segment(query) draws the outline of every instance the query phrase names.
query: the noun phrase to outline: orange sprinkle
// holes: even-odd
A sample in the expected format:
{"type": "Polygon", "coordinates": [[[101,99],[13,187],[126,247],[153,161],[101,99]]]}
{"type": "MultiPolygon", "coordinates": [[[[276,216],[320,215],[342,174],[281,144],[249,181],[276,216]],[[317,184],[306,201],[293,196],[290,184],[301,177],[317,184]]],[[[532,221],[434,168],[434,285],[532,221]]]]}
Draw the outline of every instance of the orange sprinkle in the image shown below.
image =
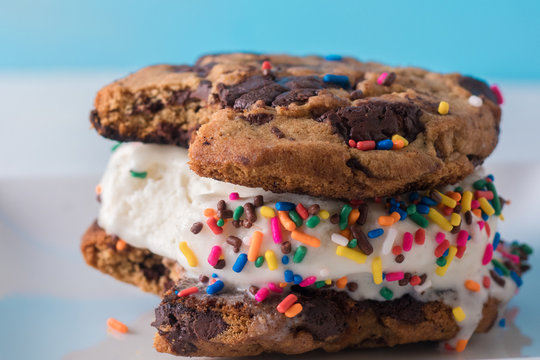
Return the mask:
{"type": "Polygon", "coordinates": [[[346,276],[345,276],[343,277],[342,277],[336,281],[336,287],[340,289],[341,289],[345,288],[346,284],[347,284],[348,280],[346,276]]]}
{"type": "Polygon", "coordinates": [[[181,297],[190,295],[198,292],[198,288],[195,286],[193,287],[187,288],[179,292],[178,293],[178,297],[181,297]]]}
{"type": "Polygon", "coordinates": [[[301,304],[297,303],[295,303],[285,312],[285,316],[289,317],[290,318],[294,317],[299,314],[302,310],[303,309],[301,304]]]}
{"type": "Polygon", "coordinates": [[[403,141],[404,140],[399,139],[397,140],[393,140],[393,145],[392,150],[397,150],[402,149],[405,145],[403,141]]]}
{"type": "Polygon", "coordinates": [[[117,251],[122,251],[126,249],[127,247],[127,243],[121,239],[118,239],[117,243],[116,241],[116,246],[115,246],[117,251]]]}
{"type": "Polygon", "coordinates": [[[351,232],[350,229],[346,228],[346,229],[340,231],[340,235],[344,236],[345,237],[350,240],[352,240],[351,232]]]}
{"type": "Polygon", "coordinates": [[[459,339],[456,345],[456,352],[463,352],[465,349],[467,345],[468,341],[467,339],[459,339]]]}
{"type": "Polygon", "coordinates": [[[215,283],[217,280],[216,278],[211,278],[213,279],[210,279],[209,283],[210,285],[215,283]]]}
{"type": "Polygon", "coordinates": [[[102,189],[101,185],[98,184],[95,189],[96,194],[99,195],[102,193],[102,189]]]}
{"type": "Polygon", "coordinates": [[[248,259],[250,262],[254,262],[257,258],[259,255],[259,253],[263,238],[263,234],[259,231],[255,231],[252,236],[248,252],[248,259]]]}
{"type": "Polygon", "coordinates": [[[284,228],[289,231],[292,231],[296,229],[296,224],[289,218],[288,213],[287,211],[278,211],[278,216],[281,223],[284,228]]]}
{"type": "Polygon", "coordinates": [[[451,198],[457,202],[459,202],[461,199],[461,194],[457,192],[449,191],[445,193],[445,195],[451,198]]]}
{"type": "Polygon", "coordinates": [[[285,282],[280,282],[279,285],[282,289],[283,288],[287,286],[289,284],[285,282]]]}
{"type": "Polygon", "coordinates": [[[398,254],[399,256],[402,252],[402,247],[398,245],[397,245],[392,248],[392,253],[397,256],[398,254]]]}
{"type": "Polygon", "coordinates": [[[352,209],[349,215],[348,220],[348,225],[352,225],[353,224],[358,220],[360,213],[361,212],[357,209],[352,209]]]}
{"type": "Polygon", "coordinates": [[[394,223],[396,223],[401,220],[401,215],[397,212],[392,212],[390,216],[394,219],[394,223]]]}
{"type": "Polygon", "coordinates": [[[466,280],[465,283],[465,287],[469,290],[473,292],[477,292],[480,291],[480,284],[472,280],[466,280]]]}
{"type": "Polygon", "coordinates": [[[122,333],[126,333],[128,332],[128,328],[126,325],[119,321],[113,318],[109,318],[108,317],[107,322],[108,327],[118,332],[122,333]]]}
{"type": "Polygon", "coordinates": [[[304,233],[297,230],[293,230],[291,234],[292,238],[305,244],[314,247],[319,247],[320,245],[320,239],[319,239],[315,237],[304,233]]]}
{"type": "Polygon", "coordinates": [[[477,216],[477,217],[481,217],[482,213],[480,209],[479,208],[471,210],[473,214],[477,216]]]}
{"type": "Polygon", "coordinates": [[[391,216],[379,216],[378,221],[379,225],[384,226],[390,226],[394,224],[394,218],[391,216]]]}
{"type": "Polygon", "coordinates": [[[442,210],[442,213],[446,216],[451,216],[451,213],[452,215],[454,209],[447,206],[444,206],[442,210]]]}
{"type": "Polygon", "coordinates": [[[209,208],[205,209],[203,213],[205,217],[214,217],[216,215],[216,211],[212,208],[209,208]]]}

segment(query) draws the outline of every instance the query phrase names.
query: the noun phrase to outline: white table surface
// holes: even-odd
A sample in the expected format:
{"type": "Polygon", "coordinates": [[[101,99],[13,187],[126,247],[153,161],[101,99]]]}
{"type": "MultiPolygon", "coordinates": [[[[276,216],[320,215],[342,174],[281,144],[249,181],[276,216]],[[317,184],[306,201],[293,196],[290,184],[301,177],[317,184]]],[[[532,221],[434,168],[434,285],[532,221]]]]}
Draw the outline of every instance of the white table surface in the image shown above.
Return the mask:
{"type": "MultiPolygon", "coordinates": [[[[0,74],[0,228],[0,359],[166,359],[175,357],[156,353],[152,347],[153,328],[149,326],[159,297],[140,292],[137,288],[121,283],[86,266],[79,251],[80,236],[97,215],[98,205],[95,201],[94,188],[107,161],[112,143],[99,137],[89,128],[88,117],[95,91],[110,80],[124,73],[115,72],[87,74],[0,74]],[[106,332],[105,320],[112,315],[130,326],[130,334],[120,336],[106,332]]],[[[540,98],[540,85],[501,83],[506,102],[503,109],[502,137],[498,148],[486,162],[486,168],[496,176],[498,190],[513,203],[505,209],[506,220],[500,227],[503,238],[525,241],[539,249],[540,169],[540,165],[535,136],[540,133],[540,117],[536,108],[540,98]]],[[[331,357],[343,359],[381,357],[392,359],[409,357],[467,359],[540,356],[540,312],[537,306],[540,290],[536,275],[540,275],[535,254],[531,260],[534,269],[524,277],[525,283],[520,292],[511,302],[506,329],[496,327],[490,334],[475,336],[463,354],[443,354],[438,352],[435,345],[426,344],[405,346],[392,349],[365,351],[345,351],[331,357]]],[[[291,357],[300,359],[329,358],[326,354],[317,352],[309,355],[291,357]]],[[[277,356],[266,355],[260,358],[273,358],[277,356]]]]}

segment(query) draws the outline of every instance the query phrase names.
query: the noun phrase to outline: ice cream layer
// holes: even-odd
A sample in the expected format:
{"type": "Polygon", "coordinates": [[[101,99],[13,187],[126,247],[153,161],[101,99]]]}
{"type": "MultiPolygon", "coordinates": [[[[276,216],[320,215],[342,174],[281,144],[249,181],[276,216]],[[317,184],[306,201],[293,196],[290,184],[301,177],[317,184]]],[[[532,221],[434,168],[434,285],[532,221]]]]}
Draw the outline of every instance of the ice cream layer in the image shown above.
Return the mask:
{"type": "MultiPolygon", "coordinates": [[[[316,198],[296,194],[267,192],[261,189],[242,187],[197,176],[189,170],[187,150],[172,146],[126,143],[115,149],[100,185],[102,203],[98,223],[108,233],[117,235],[133,246],[147,248],[155,253],[177,261],[186,271],[186,276],[196,278],[214,275],[229,288],[247,289],[251,286],[273,289],[298,283],[302,286],[320,287],[331,281],[356,300],[373,299],[382,301],[408,294],[420,300],[441,300],[456,310],[456,317],[461,328],[458,339],[469,339],[482,315],[482,306],[488,297],[497,297],[504,305],[516,290],[516,283],[509,277],[502,278],[495,273],[490,253],[500,238],[496,231],[499,210],[492,199],[494,192],[476,193],[473,183],[486,177],[480,169],[459,184],[462,193],[453,192],[458,185],[442,189],[440,193],[403,195],[400,199],[367,200],[362,204],[316,198]],[[251,207],[257,195],[263,195],[264,206],[251,207]],[[218,213],[219,200],[224,200],[226,207],[218,213]],[[318,205],[311,209],[311,215],[303,210],[318,205]]],[[[493,255],[502,263],[502,246],[493,255]]],[[[503,265],[495,270],[500,274],[509,270],[503,265]]],[[[505,259],[515,259],[506,253],[505,259]]]]}

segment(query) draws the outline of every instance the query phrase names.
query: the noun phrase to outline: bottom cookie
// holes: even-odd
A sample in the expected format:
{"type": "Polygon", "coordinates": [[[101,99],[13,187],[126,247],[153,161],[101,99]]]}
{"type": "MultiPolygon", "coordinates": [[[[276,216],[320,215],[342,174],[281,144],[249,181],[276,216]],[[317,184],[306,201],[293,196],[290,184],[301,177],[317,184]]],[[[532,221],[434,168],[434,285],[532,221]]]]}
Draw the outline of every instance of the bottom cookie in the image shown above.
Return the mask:
{"type": "Polygon", "coordinates": [[[87,230],[82,239],[81,250],[87,264],[117,279],[137,286],[144,291],[160,295],[182,277],[183,269],[175,261],[171,261],[153,253],[146,249],[136,248],[124,242],[116,236],[107,234],[95,221],[87,230]]]}
{"type": "MultiPolygon", "coordinates": [[[[298,298],[298,303],[303,304],[303,310],[296,316],[291,318],[275,311],[282,297],[269,297],[262,304],[242,293],[215,295],[199,293],[181,297],[177,296],[177,291],[194,285],[188,281],[182,281],[166,293],[162,302],[156,310],[156,321],[152,324],[158,331],[154,339],[154,345],[158,351],[183,356],[250,356],[268,352],[277,352],[287,354],[297,354],[318,349],[333,352],[349,347],[360,348],[383,347],[425,341],[441,341],[453,338],[459,330],[450,307],[438,301],[423,303],[407,295],[391,301],[353,300],[346,293],[333,290],[314,290],[293,286],[291,290],[298,298]]],[[[486,332],[493,326],[498,314],[498,300],[491,298],[484,304],[482,318],[475,332],[486,332]]]]}

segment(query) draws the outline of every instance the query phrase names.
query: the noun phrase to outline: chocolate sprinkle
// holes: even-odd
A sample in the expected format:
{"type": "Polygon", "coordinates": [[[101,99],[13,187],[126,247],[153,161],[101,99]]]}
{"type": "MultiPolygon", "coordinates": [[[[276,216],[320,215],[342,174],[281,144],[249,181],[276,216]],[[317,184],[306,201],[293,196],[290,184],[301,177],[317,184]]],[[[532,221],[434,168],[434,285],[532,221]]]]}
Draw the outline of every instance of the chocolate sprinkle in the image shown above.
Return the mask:
{"type": "Polygon", "coordinates": [[[278,128],[274,126],[274,127],[271,128],[271,132],[279,139],[281,139],[285,137],[285,134],[278,128]]]}
{"type": "Polygon", "coordinates": [[[357,245],[360,250],[365,254],[369,256],[369,255],[373,253],[373,248],[367,237],[362,230],[361,226],[357,224],[353,224],[350,228],[354,238],[357,239],[357,245]]]}
{"type": "Polygon", "coordinates": [[[285,241],[281,243],[281,252],[284,254],[289,254],[291,251],[291,243],[289,241],[285,241]]]}
{"type": "Polygon", "coordinates": [[[257,195],[254,199],[254,204],[255,208],[256,208],[260,207],[264,205],[264,200],[263,195],[257,195]]]}
{"type": "Polygon", "coordinates": [[[194,234],[199,234],[203,227],[203,224],[200,222],[196,222],[191,226],[190,231],[194,234]]]}

